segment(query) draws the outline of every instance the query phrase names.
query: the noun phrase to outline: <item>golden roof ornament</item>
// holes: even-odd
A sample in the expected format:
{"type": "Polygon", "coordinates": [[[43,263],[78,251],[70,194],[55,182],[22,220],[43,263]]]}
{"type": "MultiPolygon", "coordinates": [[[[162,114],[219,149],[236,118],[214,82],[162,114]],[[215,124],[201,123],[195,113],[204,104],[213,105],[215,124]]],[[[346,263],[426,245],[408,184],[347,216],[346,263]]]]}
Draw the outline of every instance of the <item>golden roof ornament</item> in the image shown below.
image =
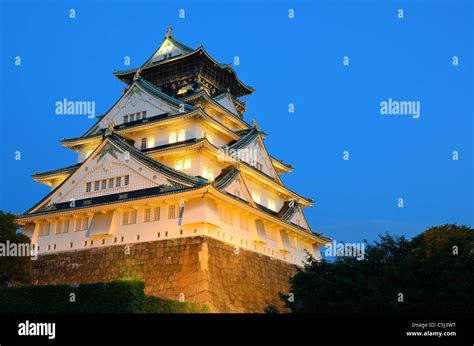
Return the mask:
{"type": "Polygon", "coordinates": [[[141,78],[141,68],[138,68],[134,75],[134,76],[133,80],[135,81],[141,78]]]}
{"type": "Polygon", "coordinates": [[[112,120],[107,126],[105,133],[105,136],[107,136],[111,135],[114,131],[115,124],[112,120]]]}
{"type": "Polygon", "coordinates": [[[254,119],[253,118],[252,124],[255,129],[259,130],[258,124],[256,120],[254,119]]]}

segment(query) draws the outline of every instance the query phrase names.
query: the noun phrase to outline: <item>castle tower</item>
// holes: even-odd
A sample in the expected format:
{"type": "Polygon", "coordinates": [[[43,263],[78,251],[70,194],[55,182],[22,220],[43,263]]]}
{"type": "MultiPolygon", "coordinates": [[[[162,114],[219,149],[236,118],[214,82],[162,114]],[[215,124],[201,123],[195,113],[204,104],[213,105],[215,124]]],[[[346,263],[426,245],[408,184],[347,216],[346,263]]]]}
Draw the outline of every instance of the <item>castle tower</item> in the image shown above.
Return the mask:
{"type": "Polygon", "coordinates": [[[169,29],[162,44],[141,67],[113,74],[127,85],[127,89],[111,108],[89,129],[80,137],[61,140],[62,146],[78,152],[77,164],[33,175],[33,179],[51,187],[51,192],[16,220],[39,250],[40,259],[34,264],[37,283],[73,283],[111,280],[131,277],[146,280],[148,293],[176,298],[181,290],[188,300],[209,303],[212,311],[258,311],[274,290],[275,295],[285,284],[271,282],[279,275],[286,280],[289,272],[304,260],[306,250],[319,259],[319,247],[329,242],[328,238],[312,232],[303,212],[313,201],[293,191],[282,182],[279,175],[292,172],[292,167],[269,154],[264,142],[266,135],[254,121],[250,124],[244,120],[245,103],[238,98],[252,93],[253,89],[240,81],[231,66],[218,63],[201,46],[193,50],[175,39],[169,29]],[[220,281],[233,281],[225,276],[227,267],[242,279],[250,269],[244,266],[260,267],[252,286],[261,281],[265,291],[253,308],[244,297],[235,297],[220,281]],[[80,265],[75,267],[58,263],[57,254],[62,258],[80,265]],[[277,273],[266,279],[264,271],[277,273]],[[146,264],[158,264],[161,269],[146,264]],[[122,253],[125,246],[130,253],[122,253]],[[137,267],[133,262],[144,264],[137,267]]]}

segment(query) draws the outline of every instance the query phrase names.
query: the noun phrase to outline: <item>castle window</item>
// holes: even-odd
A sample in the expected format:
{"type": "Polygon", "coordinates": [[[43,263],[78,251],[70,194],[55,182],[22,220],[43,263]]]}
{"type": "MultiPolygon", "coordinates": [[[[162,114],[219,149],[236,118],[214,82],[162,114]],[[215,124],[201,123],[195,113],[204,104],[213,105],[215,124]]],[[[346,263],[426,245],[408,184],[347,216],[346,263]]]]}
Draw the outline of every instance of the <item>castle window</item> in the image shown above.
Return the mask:
{"type": "Polygon", "coordinates": [[[90,246],[93,246],[93,240],[90,241],[90,246]]]}
{"type": "Polygon", "coordinates": [[[100,182],[99,181],[95,181],[94,184],[94,191],[100,190],[99,189],[99,184],[100,182]]]}
{"type": "Polygon", "coordinates": [[[82,230],[87,230],[88,224],[88,217],[83,217],[82,220],[82,230]]]}
{"type": "Polygon", "coordinates": [[[208,181],[213,181],[214,179],[214,172],[213,168],[204,165],[202,170],[202,174],[203,178],[210,180],[208,181]]]}
{"type": "Polygon", "coordinates": [[[60,220],[56,222],[56,232],[54,233],[58,234],[61,234],[62,232],[62,221],[60,220]]]}
{"type": "Polygon", "coordinates": [[[191,160],[190,158],[186,158],[184,159],[179,159],[175,161],[175,169],[178,170],[187,169],[191,168],[191,160]]]}
{"type": "Polygon", "coordinates": [[[160,236],[160,232],[157,232],[157,238],[161,237],[160,236]]]}
{"type": "Polygon", "coordinates": [[[139,241],[140,240],[140,236],[138,233],[136,236],[136,240],[139,241]]]}
{"type": "Polygon", "coordinates": [[[154,210],[154,219],[152,220],[156,221],[159,221],[160,219],[160,207],[155,207],[154,210]]]}
{"type": "Polygon", "coordinates": [[[241,214],[240,217],[240,228],[247,231],[249,230],[249,218],[245,215],[241,214]]]}
{"type": "Polygon", "coordinates": [[[168,208],[168,219],[173,219],[177,218],[177,214],[176,209],[177,209],[177,205],[173,204],[175,205],[169,205],[168,208]]]}
{"type": "Polygon", "coordinates": [[[41,225],[43,226],[40,228],[39,236],[48,236],[50,232],[50,224],[49,222],[45,222],[41,225]]]}
{"type": "Polygon", "coordinates": [[[121,242],[124,242],[124,236],[121,237],[121,242]]]}
{"type": "Polygon", "coordinates": [[[105,243],[105,239],[102,239],[102,245],[106,244],[105,243]]]}
{"type": "Polygon", "coordinates": [[[69,221],[68,220],[58,220],[56,224],[56,234],[68,233],[68,229],[69,221]]]}
{"type": "Polygon", "coordinates": [[[107,188],[107,180],[105,179],[101,181],[101,189],[103,189],[103,190],[107,188]]]}
{"type": "Polygon", "coordinates": [[[145,119],[146,117],[146,111],[142,111],[141,114],[141,119],[145,119]]]}
{"type": "Polygon", "coordinates": [[[178,134],[178,139],[177,137],[178,142],[180,141],[184,141],[185,139],[185,130],[183,129],[179,131],[178,134]]]}
{"type": "Polygon", "coordinates": [[[109,178],[108,184],[108,188],[113,188],[114,186],[114,178],[109,178]]]}
{"type": "Polygon", "coordinates": [[[136,222],[137,212],[136,208],[135,210],[124,211],[122,214],[122,225],[126,225],[135,224],[136,222]]]}
{"type": "Polygon", "coordinates": [[[275,200],[274,200],[270,198],[269,197],[267,207],[271,210],[276,211],[276,205],[275,200]]]}
{"type": "Polygon", "coordinates": [[[188,169],[191,168],[191,160],[190,158],[186,158],[185,160],[184,158],[184,169],[188,169]]]}
{"type": "Polygon", "coordinates": [[[147,138],[145,137],[141,139],[141,148],[142,150],[147,148],[146,143],[147,145],[147,138]]]}
{"type": "Polygon", "coordinates": [[[128,123],[129,119],[129,117],[130,116],[126,115],[122,118],[125,119],[123,121],[124,123],[128,123]]]}
{"type": "Polygon", "coordinates": [[[125,186],[129,185],[129,175],[125,175],[127,176],[124,176],[124,185],[127,185],[125,186]]]}
{"type": "Polygon", "coordinates": [[[69,242],[69,248],[73,248],[73,242],[69,242]]]}
{"type": "Polygon", "coordinates": [[[91,190],[91,182],[87,182],[86,185],[86,192],[90,192],[91,190]]]}
{"type": "Polygon", "coordinates": [[[176,132],[174,131],[172,132],[170,132],[169,137],[169,143],[175,143],[177,140],[176,132]]]}
{"type": "Polygon", "coordinates": [[[114,237],[114,243],[117,243],[117,237],[114,237]]]}
{"type": "Polygon", "coordinates": [[[252,190],[252,198],[255,202],[260,204],[261,203],[261,199],[260,192],[255,190],[252,190]]]}
{"type": "Polygon", "coordinates": [[[121,185],[121,177],[117,177],[116,180],[116,187],[120,187],[121,185]]]}
{"type": "Polygon", "coordinates": [[[51,245],[48,245],[48,250],[51,250],[51,245]]]}
{"type": "Polygon", "coordinates": [[[84,241],[83,245],[84,247],[87,246],[87,241],[84,241]]]}
{"type": "Polygon", "coordinates": [[[56,244],[53,244],[53,250],[56,250],[56,244]]]}
{"type": "Polygon", "coordinates": [[[87,229],[88,223],[88,217],[86,216],[87,217],[82,217],[76,218],[75,223],[74,231],[83,231],[87,229]]]}
{"type": "Polygon", "coordinates": [[[151,216],[152,208],[145,208],[144,211],[144,222],[150,222],[151,220],[151,216]]]}

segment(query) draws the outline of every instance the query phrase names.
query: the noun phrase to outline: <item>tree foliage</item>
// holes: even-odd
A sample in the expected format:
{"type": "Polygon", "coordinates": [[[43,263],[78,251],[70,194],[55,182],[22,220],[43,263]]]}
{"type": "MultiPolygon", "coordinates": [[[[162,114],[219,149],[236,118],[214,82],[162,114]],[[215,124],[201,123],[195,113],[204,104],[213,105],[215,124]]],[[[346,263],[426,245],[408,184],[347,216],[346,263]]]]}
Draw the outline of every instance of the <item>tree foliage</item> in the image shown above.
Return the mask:
{"type": "Polygon", "coordinates": [[[333,263],[325,260],[318,261],[310,257],[306,264],[290,280],[290,291],[293,295],[279,295],[292,312],[428,312],[474,312],[474,255],[473,251],[474,239],[474,230],[468,227],[449,224],[430,228],[411,240],[401,237],[386,235],[379,236],[379,240],[372,245],[366,245],[364,260],[358,260],[353,257],[338,257],[333,263]]]}
{"type": "MultiPolygon", "coordinates": [[[[0,256],[0,274],[6,273],[13,282],[22,283],[29,283],[31,280],[31,257],[5,256],[0,256]]],[[[14,221],[16,217],[12,214],[0,211],[0,243],[5,244],[10,243],[30,243],[30,239],[25,235],[17,233],[17,227],[14,221]]]]}

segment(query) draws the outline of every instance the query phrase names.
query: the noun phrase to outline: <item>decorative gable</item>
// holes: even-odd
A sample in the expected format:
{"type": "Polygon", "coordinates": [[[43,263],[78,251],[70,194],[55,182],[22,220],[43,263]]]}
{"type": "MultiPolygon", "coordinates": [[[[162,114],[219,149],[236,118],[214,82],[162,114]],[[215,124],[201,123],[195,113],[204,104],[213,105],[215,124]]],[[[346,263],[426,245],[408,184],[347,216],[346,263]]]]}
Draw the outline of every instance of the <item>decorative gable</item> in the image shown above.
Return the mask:
{"type": "Polygon", "coordinates": [[[255,167],[267,175],[279,181],[279,177],[275,170],[275,169],[260,136],[256,136],[256,138],[245,147],[238,150],[237,154],[240,160],[244,161],[255,167]]]}
{"type": "Polygon", "coordinates": [[[233,101],[231,96],[227,93],[224,93],[214,98],[215,101],[235,115],[239,115],[239,113],[236,108],[233,101]]]}
{"type": "Polygon", "coordinates": [[[252,202],[252,200],[247,188],[244,183],[242,178],[240,174],[239,174],[232,183],[231,183],[223,190],[226,192],[247,202],[252,202]]]}
{"type": "Polygon", "coordinates": [[[177,181],[175,181],[161,172],[149,166],[135,157],[134,147],[129,147],[130,151],[125,150],[114,144],[110,140],[106,139],[101,144],[73,174],[69,177],[55,190],[39,204],[30,210],[30,213],[42,208],[61,203],[74,201],[107,195],[146,189],[160,186],[164,188],[174,189],[186,186],[177,181]]]}
{"type": "Polygon", "coordinates": [[[184,48],[184,47],[172,39],[166,37],[162,44],[159,48],[149,60],[145,65],[151,64],[167,59],[190,52],[184,48]]]}
{"type": "Polygon", "coordinates": [[[152,94],[135,84],[134,84],[101,120],[97,125],[97,130],[105,128],[112,122],[116,125],[164,114],[168,113],[173,114],[177,112],[178,108],[171,105],[163,100],[152,94]]]}
{"type": "Polygon", "coordinates": [[[301,207],[298,206],[298,207],[294,213],[288,220],[289,222],[294,224],[298,226],[308,230],[309,228],[309,226],[304,215],[303,214],[301,207]]]}

